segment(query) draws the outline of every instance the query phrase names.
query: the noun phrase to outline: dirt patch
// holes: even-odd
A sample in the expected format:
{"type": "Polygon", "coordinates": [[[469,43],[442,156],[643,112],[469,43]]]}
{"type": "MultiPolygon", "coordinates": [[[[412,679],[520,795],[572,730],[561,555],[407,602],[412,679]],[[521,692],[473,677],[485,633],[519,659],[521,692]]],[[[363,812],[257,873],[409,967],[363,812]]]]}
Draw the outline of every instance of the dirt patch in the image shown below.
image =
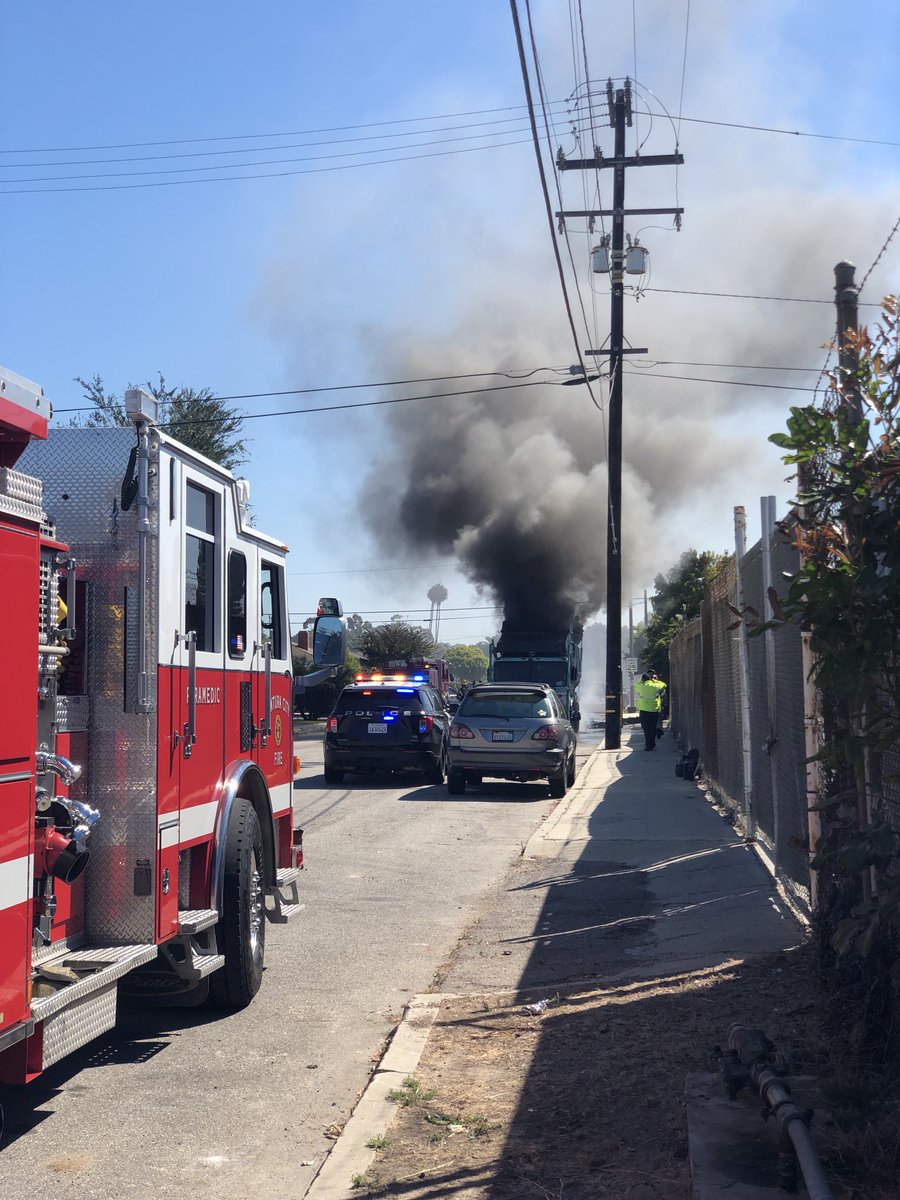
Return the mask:
{"type": "MultiPolygon", "coordinates": [[[[772,957],[652,979],[621,980],[603,987],[570,986],[562,990],[448,999],[443,1005],[414,1079],[398,1098],[398,1112],[370,1172],[355,1181],[359,1192],[417,1200],[528,1200],[594,1200],[690,1200],[692,1188],[684,1107],[685,1075],[714,1068],[714,1047],[726,1044],[729,1025],[735,1021],[764,1029],[799,1074],[818,1074],[823,1065],[816,1020],[816,985],[808,948],[772,957]]],[[[825,1161],[838,1180],[835,1193],[859,1200],[883,1200],[896,1195],[895,1176],[853,1159],[850,1116],[829,1131],[825,1161]]]]}

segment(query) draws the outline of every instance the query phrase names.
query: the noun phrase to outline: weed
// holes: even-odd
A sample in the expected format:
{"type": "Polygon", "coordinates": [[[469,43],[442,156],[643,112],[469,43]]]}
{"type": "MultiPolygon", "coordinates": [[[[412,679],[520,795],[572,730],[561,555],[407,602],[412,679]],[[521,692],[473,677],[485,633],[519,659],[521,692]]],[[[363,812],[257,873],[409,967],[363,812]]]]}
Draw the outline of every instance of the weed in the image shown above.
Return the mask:
{"type": "Polygon", "coordinates": [[[420,1083],[413,1076],[407,1076],[403,1081],[401,1089],[391,1089],[388,1094],[388,1099],[397,1103],[403,1107],[415,1107],[432,1099],[436,1093],[432,1090],[423,1089],[420,1083]]]}
{"type": "Polygon", "coordinates": [[[384,1149],[390,1144],[388,1139],[384,1135],[378,1134],[379,1135],[374,1135],[367,1140],[365,1144],[367,1148],[378,1150],[384,1149]]]}
{"type": "Polygon", "coordinates": [[[351,1179],[351,1187],[354,1189],[365,1189],[368,1193],[376,1185],[376,1181],[371,1177],[364,1173],[355,1173],[351,1179]]]}

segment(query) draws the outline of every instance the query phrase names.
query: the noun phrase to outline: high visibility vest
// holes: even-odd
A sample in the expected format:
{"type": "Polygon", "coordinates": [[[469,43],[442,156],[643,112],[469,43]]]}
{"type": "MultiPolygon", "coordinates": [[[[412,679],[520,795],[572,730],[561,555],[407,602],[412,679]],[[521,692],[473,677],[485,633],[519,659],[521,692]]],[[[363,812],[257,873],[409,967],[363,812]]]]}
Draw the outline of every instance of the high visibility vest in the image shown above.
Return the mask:
{"type": "Polygon", "coordinates": [[[635,685],[635,694],[639,711],[657,712],[661,711],[661,696],[666,687],[665,683],[659,680],[640,680],[635,685]]]}

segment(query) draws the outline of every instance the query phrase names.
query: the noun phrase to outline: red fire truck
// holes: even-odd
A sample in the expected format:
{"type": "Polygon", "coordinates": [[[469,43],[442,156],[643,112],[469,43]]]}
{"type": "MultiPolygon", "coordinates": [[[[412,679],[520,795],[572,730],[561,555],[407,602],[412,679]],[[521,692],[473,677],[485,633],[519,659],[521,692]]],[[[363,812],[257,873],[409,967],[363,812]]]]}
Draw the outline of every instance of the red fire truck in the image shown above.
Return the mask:
{"type": "MultiPolygon", "coordinates": [[[[171,1003],[199,1003],[209,997],[231,1008],[247,1005],[261,984],[266,919],[283,924],[299,911],[297,883],[302,860],[302,833],[293,823],[292,675],[283,544],[258,532],[249,521],[247,484],[172,438],[157,426],[154,399],[138,388],[125,394],[131,428],[53,428],[48,437],[49,403],[38,386],[0,368],[0,628],[4,630],[3,685],[0,695],[0,1082],[22,1083],[114,1025],[119,987],[171,1003]]],[[[313,641],[319,665],[336,667],[344,658],[344,633],[339,602],[322,600],[313,641]]]]}

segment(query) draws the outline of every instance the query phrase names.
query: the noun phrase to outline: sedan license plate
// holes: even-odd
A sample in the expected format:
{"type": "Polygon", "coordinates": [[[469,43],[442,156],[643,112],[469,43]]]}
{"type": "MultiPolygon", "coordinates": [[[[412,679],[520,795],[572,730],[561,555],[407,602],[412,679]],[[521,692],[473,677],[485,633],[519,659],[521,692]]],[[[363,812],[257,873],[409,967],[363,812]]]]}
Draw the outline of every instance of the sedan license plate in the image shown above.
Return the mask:
{"type": "Polygon", "coordinates": [[[368,733],[373,734],[386,734],[388,727],[386,723],[368,723],[368,733]]]}
{"type": "Polygon", "coordinates": [[[492,732],[492,741],[497,742],[512,742],[514,739],[514,735],[512,731],[500,731],[496,730],[492,732]]]}

